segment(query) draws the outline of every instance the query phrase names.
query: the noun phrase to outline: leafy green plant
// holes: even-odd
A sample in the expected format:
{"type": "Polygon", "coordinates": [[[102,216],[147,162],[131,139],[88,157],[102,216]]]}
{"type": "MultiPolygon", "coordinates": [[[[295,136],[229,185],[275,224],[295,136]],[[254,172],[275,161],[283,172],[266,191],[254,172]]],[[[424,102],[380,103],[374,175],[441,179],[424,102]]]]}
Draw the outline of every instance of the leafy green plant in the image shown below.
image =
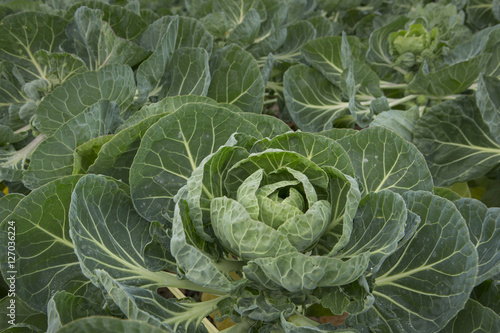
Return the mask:
{"type": "Polygon", "coordinates": [[[460,332],[499,330],[498,285],[500,270],[500,210],[493,200],[499,165],[498,5],[495,1],[385,2],[302,0],[76,1],[0,1],[0,179],[7,195],[0,198],[0,246],[8,250],[15,225],[15,250],[1,251],[0,308],[4,311],[15,299],[16,321],[0,324],[1,332],[331,332],[460,332]],[[335,325],[318,323],[334,316],[340,320],[335,325]],[[10,294],[12,271],[15,275],[15,296],[10,294]],[[231,327],[220,327],[221,320],[230,320],[231,327]]]}

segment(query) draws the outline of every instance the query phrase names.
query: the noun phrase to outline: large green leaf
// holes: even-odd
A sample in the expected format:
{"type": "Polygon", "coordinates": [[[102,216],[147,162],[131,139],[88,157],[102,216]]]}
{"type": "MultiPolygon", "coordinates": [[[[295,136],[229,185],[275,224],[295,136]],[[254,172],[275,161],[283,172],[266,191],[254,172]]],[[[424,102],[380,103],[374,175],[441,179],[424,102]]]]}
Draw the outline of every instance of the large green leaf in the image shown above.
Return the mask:
{"type": "Polygon", "coordinates": [[[500,208],[487,208],[484,204],[477,200],[473,199],[464,198],[453,202],[465,219],[469,228],[470,237],[477,250],[479,256],[478,261],[478,273],[475,285],[478,285],[484,281],[491,278],[500,273],[500,208]]]}
{"type": "Polygon", "coordinates": [[[179,268],[183,275],[189,280],[205,288],[213,288],[215,294],[226,293],[230,293],[236,285],[229,276],[226,276],[221,270],[228,272],[241,269],[241,264],[231,265],[226,270],[217,253],[213,254],[209,244],[198,236],[193,226],[192,221],[189,215],[188,206],[183,196],[176,205],[175,208],[172,230],[172,236],[170,249],[172,254],[175,258],[179,268]]]}
{"type": "Polygon", "coordinates": [[[214,99],[220,103],[229,103],[238,107],[245,112],[262,113],[265,87],[257,62],[250,54],[242,49],[238,46],[233,44],[225,47],[219,50],[210,61],[210,72],[212,79],[207,96],[214,99]]]}
{"type": "Polygon", "coordinates": [[[480,75],[476,96],[476,102],[484,122],[489,128],[491,135],[498,144],[500,144],[500,81],[498,78],[480,75]]]}
{"type": "Polygon", "coordinates": [[[141,43],[145,48],[152,51],[151,55],[139,65],[137,72],[137,81],[138,91],[141,101],[145,101],[148,95],[154,96],[158,95],[165,81],[163,78],[174,52],[175,45],[178,31],[179,21],[178,17],[165,16],[152,23],[144,33],[142,38],[141,43]]]}
{"type": "Polygon", "coordinates": [[[132,69],[125,65],[111,65],[104,67],[96,72],[88,72],[76,75],[57,88],[40,103],[36,111],[36,126],[43,133],[47,135],[53,134],[60,126],[75,116],[79,114],[102,99],[116,102],[123,115],[128,106],[131,104],[136,90],[132,69]]]}
{"type": "Polygon", "coordinates": [[[166,76],[167,76],[166,83],[168,87],[165,93],[166,96],[196,95],[206,96],[211,80],[209,68],[209,55],[206,50],[199,48],[180,48],[175,51],[171,60],[166,76]]]}
{"type": "Polygon", "coordinates": [[[214,0],[214,11],[219,12],[219,11],[224,12],[232,27],[234,28],[241,24],[244,20],[247,15],[254,9],[260,14],[262,13],[263,19],[265,19],[265,9],[262,5],[261,0],[214,0]]]}
{"type": "Polygon", "coordinates": [[[193,18],[189,17],[185,17],[181,16],[179,19],[178,33],[176,41],[176,49],[183,47],[189,47],[200,48],[205,49],[209,56],[211,55],[213,46],[213,37],[205,28],[201,22],[193,18]]]}
{"type": "Polygon", "coordinates": [[[312,68],[299,64],[290,68],[285,72],[284,79],[284,96],[287,108],[292,118],[299,128],[305,131],[316,132],[331,129],[335,120],[349,113],[349,103],[343,100],[341,90],[324,77],[321,73],[312,68]]]}
{"type": "Polygon", "coordinates": [[[300,21],[287,27],[286,38],[282,46],[273,53],[274,59],[278,62],[287,62],[292,63],[296,62],[302,58],[301,49],[304,44],[312,39],[314,39],[316,35],[316,31],[311,23],[307,21],[300,21]]]}
{"type": "Polygon", "coordinates": [[[408,141],[412,142],[414,127],[415,129],[416,122],[419,118],[419,112],[417,106],[405,111],[395,110],[391,110],[383,112],[377,115],[370,125],[372,127],[380,126],[388,129],[395,132],[408,141]]]}
{"type": "MultiPolygon", "coordinates": [[[[255,270],[254,266],[258,266],[261,270],[259,271],[276,284],[292,292],[308,290],[312,290],[318,287],[327,287],[345,285],[358,279],[368,267],[369,259],[368,253],[353,258],[346,261],[340,259],[323,256],[312,256],[296,252],[276,257],[265,258],[261,257],[249,262],[243,269],[246,274],[251,273],[251,270],[255,270]]],[[[248,277],[255,279],[252,274],[248,277]]]]}
{"type": "Polygon", "coordinates": [[[112,133],[121,123],[120,111],[115,103],[106,100],[102,100],[76,116],[64,124],[49,137],[41,143],[31,156],[31,163],[23,178],[23,182],[26,187],[33,189],[45,184],[64,175],[71,175],[73,171],[74,156],[74,152],[77,147],[95,138],[112,133]]]}
{"type": "Polygon", "coordinates": [[[460,93],[467,89],[473,82],[477,80],[478,75],[483,71],[487,62],[489,55],[484,54],[477,57],[442,68],[436,71],[425,74],[426,73],[418,72],[407,88],[416,93],[424,94],[434,96],[446,96],[460,93]]]}
{"type": "Polygon", "coordinates": [[[125,64],[131,66],[135,66],[140,62],[148,55],[148,51],[140,46],[115,34],[109,23],[103,21],[104,16],[104,12],[99,9],[91,9],[87,7],[80,7],[74,12],[74,17],[68,24],[66,28],[66,33],[70,39],[63,46],[64,50],[74,53],[84,60],[88,68],[92,70],[96,70],[108,64],[125,64]]]}
{"type": "Polygon", "coordinates": [[[456,317],[452,319],[441,332],[444,333],[487,333],[500,331],[500,316],[492,310],[471,299],[465,304],[464,309],[459,312],[456,317]]]}
{"type": "Polygon", "coordinates": [[[55,293],[52,297],[47,305],[48,326],[47,333],[56,333],[62,326],[80,318],[84,318],[96,315],[106,315],[107,313],[105,309],[103,309],[101,305],[88,298],[76,296],[63,290],[55,293]]]}
{"type": "Polygon", "coordinates": [[[12,193],[12,194],[4,196],[5,197],[0,198],[0,223],[10,214],[11,214],[18,204],[24,197],[24,195],[17,193],[12,193]]]}
{"type": "Polygon", "coordinates": [[[393,331],[416,332],[436,332],[443,328],[464,306],[474,285],[477,272],[477,253],[469,238],[469,233],[465,221],[452,203],[425,191],[408,191],[403,195],[408,209],[421,217],[422,221],[416,233],[408,243],[385,261],[381,268],[374,276],[374,285],[372,293],[375,297],[375,304],[367,312],[347,318],[348,325],[356,322],[367,324],[373,331],[388,332],[393,331]]]}
{"type": "Polygon", "coordinates": [[[361,255],[365,253],[369,253],[370,261],[369,269],[373,272],[378,270],[383,261],[397,249],[398,243],[404,236],[407,213],[404,200],[400,195],[388,190],[384,190],[376,193],[370,193],[364,197],[359,204],[358,210],[354,218],[352,231],[349,241],[341,252],[337,256],[344,258],[352,258],[361,255]]]}
{"type": "MultiPolygon", "coordinates": [[[[305,44],[301,50],[308,62],[319,71],[334,84],[338,86],[340,85],[340,77],[346,66],[343,62],[341,50],[342,42],[343,38],[339,36],[334,37],[327,37],[314,39],[305,44]]],[[[351,54],[349,55],[355,59],[360,59],[361,50],[361,45],[359,39],[353,36],[348,36],[347,39],[349,43],[351,54]]]]}
{"type": "Polygon", "coordinates": [[[40,60],[35,57],[35,53],[40,50],[45,50],[49,52],[54,52],[59,51],[59,47],[66,38],[64,31],[67,21],[61,17],[51,15],[40,12],[24,12],[11,15],[2,20],[0,27],[0,58],[12,62],[16,64],[22,76],[27,80],[40,79],[44,79],[46,74],[41,65],[40,60]]]}
{"type": "Polygon", "coordinates": [[[401,16],[397,18],[388,24],[381,27],[377,29],[370,35],[369,42],[369,48],[366,55],[368,61],[379,66],[392,68],[393,64],[392,57],[389,50],[389,38],[388,38],[391,33],[395,32],[404,28],[406,23],[408,22],[409,18],[401,16]]]}
{"type": "Polygon", "coordinates": [[[255,143],[250,152],[262,152],[268,149],[278,149],[296,152],[306,157],[320,167],[325,166],[330,166],[352,176],[354,173],[353,167],[349,158],[342,146],[334,141],[325,137],[305,132],[292,132],[276,136],[272,139],[266,138],[255,143]]]}
{"type": "MultiPolygon", "coordinates": [[[[31,307],[36,310],[45,312],[48,301],[56,291],[63,290],[80,295],[97,292],[88,279],[83,275],[74,252],[74,246],[70,238],[67,212],[69,208],[71,194],[80,176],[70,176],[61,178],[33,191],[27,196],[21,200],[7,220],[15,222],[16,232],[16,252],[17,258],[14,270],[7,266],[6,252],[2,252],[2,272],[17,271],[16,280],[16,294],[31,307]]],[[[7,248],[6,242],[8,238],[6,234],[8,224],[2,223],[2,248],[7,248]]]]}
{"type": "Polygon", "coordinates": [[[64,326],[58,330],[58,333],[86,333],[90,332],[111,333],[135,333],[139,332],[144,333],[165,333],[165,330],[142,321],[132,320],[124,320],[113,317],[93,316],[76,320],[64,326]]]}
{"type": "Polygon", "coordinates": [[[272,257],[291,254],[297,251],[285,235],[269,226],[266,223],[252,219],[243,205],[232,199],[223,197],[213,199],[211,205],[211,219],[214,232],[220,242],[225,246],[227,250],[246,261],[254,259],[272,257]]]}
{"type": "Polygon", "coordinates": [[[389,189],[398,193],[403,193],[409,190],[423,190],[432,191],[433,187],[431,174],[427,168],[424,158],[414,145],[408,142],[393,132],[381,127],[375,127],[364,130],[352,135],[339,140],[338,141],[344,148],[350,157],[353,164],[356,176],[360,179],[360,184],[364,193],[373,192],[377,192],[384,189],[389,189]]]}
{"type": "Polygon", "coordinates": [[[106,271],[98,270],[96,273],[99,279],[99,282],[106,291],[109,296],[118,306],[129,320],[139,320],[164,329],[168,331],[181,333],[204,332],[202,328],[202,319],[218,309],[217,304],[223,299],[216,299],[205,302],[196,303],[184,302],[170,299],[166,299],[155,292],[141,288],[124,285],[112,278],[106,271]]]}
{"type": "Polygon", "coordinates": [[[128,184],[129,178],[130,168],[138,149],[142,138],[149,127],[158,121],[164,115],[160,114],[151,116],[137,124],[126,128],[116,134],[107,142],[103,144],[97,155],[97,157],[92,164],[87,168],[87,173],[90,173],[106,175],[122,181],[128,184]]]}
{"type": "Polygon", "coordinates": [[[173,199],[179,189],[186,184],[191,174],[206,156],[213,153],[229,139],[233,133],[238,132],[250,135],[256,135],[255,127],[237,114],[220,106],[203,103],[181,106],[175,113],[165,116],[149,129],[143,138],[130,172],[131,176],[130,182],[131,192],[135,207],[139,213],[147,219],[153,221],[164,221],[163,213],[173,213],[173,199]]]}
{"type": "Polygon", "coordinates": [[[432,107],[417,121],[414,132],[414,142],[426,158],[430,170],[433,175],[436,186],[447,186],[457,182],[467,181],[484,175],[500,163],[500,145],[492,138],[490,130],[483,120],[475,102],[474,98],[464,96],[453,100],[444,102],[432,107]]]}
{"type": "Polygon", "coordinates": [[[104,269],[118,281],[123,283],[145,287],[151,287],[161,285],[173,287],[187,287],[193,285],[188,282],[179,280],[175,274],[164,272],[155,272],[149,271],[143,255],[145,247],[151,239],[149,232],[149,222],[139,216],[133,208],[131,199],[124,190],[127,186],[104,176],[86,175],[77,184],[71,198],[71,205],[69,209],[69,215],[71,234],[82,272],[98,286],[98,278],[95,273],[95,269],[104,269]]]}
{"type": "MultiPolygon", "coordinates": [[[[92,9],[100,9],[103,13],[103,21],[106,21],[118,36],[124,39],[131,40],[135,40],[140,37],[147,26],[147,23],[137,14],[123,6],[115,5],[110,5],[105,2],[96,0],[88,0],[84,1],[81,1],[71,7],[65,12],[64,17],[69,20],[74,17],[75,13],[80,7],[85,6],[92,9]]],[[[68,0],[63,2],[67,4],[68,0]]]]}

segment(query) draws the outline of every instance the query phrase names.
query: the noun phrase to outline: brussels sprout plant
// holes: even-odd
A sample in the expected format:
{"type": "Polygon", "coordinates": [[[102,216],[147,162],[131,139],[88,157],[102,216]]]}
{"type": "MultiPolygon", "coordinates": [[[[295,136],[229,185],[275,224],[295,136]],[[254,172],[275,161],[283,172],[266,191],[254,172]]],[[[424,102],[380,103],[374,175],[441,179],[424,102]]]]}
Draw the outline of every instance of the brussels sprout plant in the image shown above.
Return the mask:
{"type": "Polygon", "coordinates": [[[485,0],[451,1],[200,0],[12,1],[0,1],[0,203],[0,332],[187,332],[271,332],[298,333],[325,332],[499,332],[500,214],[497,191],[500,149],[498,2],[485,0]]]}

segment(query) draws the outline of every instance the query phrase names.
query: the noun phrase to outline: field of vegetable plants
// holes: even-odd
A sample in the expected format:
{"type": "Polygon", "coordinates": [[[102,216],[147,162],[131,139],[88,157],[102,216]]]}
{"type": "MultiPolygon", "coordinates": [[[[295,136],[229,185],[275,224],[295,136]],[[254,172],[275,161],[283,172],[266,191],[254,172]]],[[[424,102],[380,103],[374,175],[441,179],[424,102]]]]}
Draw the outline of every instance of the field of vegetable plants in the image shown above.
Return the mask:
{"type": "Polygon", "coordinates": [[[0,0],[0,265],[0,332],[118,333],[205,332],[313,333],[318,332],[442,333],[500,332],[500,0],[184,0],[127,0],[89,1],[59,0],[0,0]]]}

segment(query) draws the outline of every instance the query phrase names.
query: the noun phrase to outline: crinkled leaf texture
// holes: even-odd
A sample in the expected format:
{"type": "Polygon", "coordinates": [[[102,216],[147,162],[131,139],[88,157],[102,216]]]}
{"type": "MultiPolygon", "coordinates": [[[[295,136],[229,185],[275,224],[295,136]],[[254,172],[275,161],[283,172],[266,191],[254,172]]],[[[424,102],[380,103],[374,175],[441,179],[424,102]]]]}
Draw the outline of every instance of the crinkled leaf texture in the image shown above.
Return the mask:
{"type": "Polygon", "coordinates": [[[408,209],[422,218],[422,222],[414,235],[407,244],[386,260],[379,271],[374,276],[374,285],[372,293],[375,297],[375,302],[372,308],[361,314],[349,317],[347,323],[364,323],[377,332],[394,331],[417,332],[439,332],[465,305],[476,280],[478,255],[473,243],[470,241],[468,229],[464,219],[452,203],[425,191],[409,191],[403,194],[408,209]]]}

